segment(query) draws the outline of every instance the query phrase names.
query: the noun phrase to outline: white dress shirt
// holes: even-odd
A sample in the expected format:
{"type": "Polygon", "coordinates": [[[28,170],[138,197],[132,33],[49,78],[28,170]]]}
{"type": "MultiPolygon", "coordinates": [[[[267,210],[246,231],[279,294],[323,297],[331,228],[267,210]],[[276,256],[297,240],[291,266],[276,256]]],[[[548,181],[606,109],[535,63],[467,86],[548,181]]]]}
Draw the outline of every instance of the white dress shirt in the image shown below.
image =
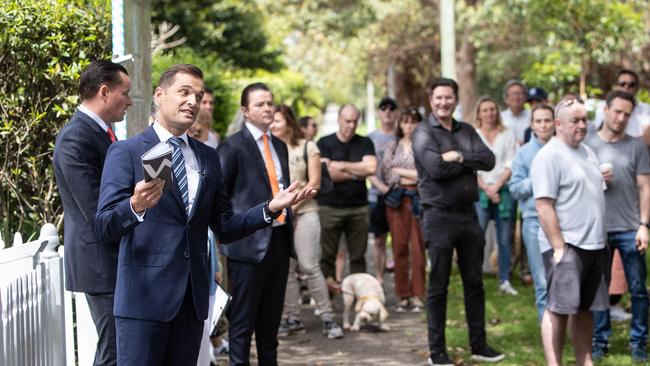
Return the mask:
{"type": "Polygon", "coordinates": [[[105,122],[96,114],[82,104],[80,105],[79,105],[77,109],[83,113],[87,115],[92,119],[102,128],[104,132],[107,132],[108,128],[108,124],[105,122]]]}
{"type": "MultiPolygon", "coordinates": [[[[194,152],[188,145],[188,139],[186,132],[179,136],[183,142],[181,145],[181,151],[183,155],[188,183],[187,187],[188,189],[188,212],[191,213],[198,188],[200,172],[200,168],[194,152]]],[[[157,121],[153,125],[154,130],[161,141],[168,141],[173,135],[168,131],[157,121]]],[[[168,142],[169,146],[173,149],[173,146],[168,142]]]]}
{"type": "Polygon", "coordinates": [[[526,129],[531,126],[531,111],[527,109],[522,110],[519,114],[515,116],[509,108],[502,111],[501,116],[504,126],[508,129],[513,132],[515,137],[518,144],[523,144],[526,129]]]}

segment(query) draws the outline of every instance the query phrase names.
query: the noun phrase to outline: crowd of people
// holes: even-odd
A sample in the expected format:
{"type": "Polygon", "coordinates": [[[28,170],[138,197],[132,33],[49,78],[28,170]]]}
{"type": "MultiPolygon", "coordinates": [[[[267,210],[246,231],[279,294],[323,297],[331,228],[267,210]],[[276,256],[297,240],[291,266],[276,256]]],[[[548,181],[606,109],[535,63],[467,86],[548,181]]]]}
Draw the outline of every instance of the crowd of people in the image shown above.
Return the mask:
{"type": "Polygon", "coordinates": [[[369,237],[374,246],[373,273],[381,285],[386,269],[393,269],[397,313],[426,311],[430,365],[453,365],[445,340],[447,294],[454,257],[461,275],[472,360],[497,363],[506,356],[487,344],[483,276],[489,269],[488,257],[497,252],[499,291],[515,297],[512,252],[515,241],[522,241],[535,292],[535,305],[547,364],[561,365],[564,339],[568,327],[577,363],[584,366],[607,355],[613,312],[625,290],[611,290],[616,281],[629,289],[631,304],[630,358],[647,362],[648,314],[645,259],[650,223],[650,106],[635,100],[640,78],[631,70],[622,70],[606,100],[596,105],[592,124],[585,103],[574,94],[563,95],[555,107],[550,105],[546,91],[512,80],[504,86],[505,111],[493,97],[478,98],[468,124],[455,117],[460,91],[454,79],[438,78],[428,88],[430,115],[423,116],[417,108],[398,108],[398,101],[385,96],[378,104],[379,128],[366,137],[356,133],[362,112],[350,103],[339,108],[337,132],[316,139],[319,127],[312,116],[297,117],[290,106],[276,103],[271,89],[263,83],[252,83],[242,90],[239,112],[222,142],[211,126],[215,98],[203,81],[203,72],[194,65],[174,65],[163,73],[154,92],[150,125],[143,133],[119,142],[110,125],[121,120],[131,103],[129,74],[123,67],[108,61],[94,61],[80,77],[81,103],[70,122],[60,131],[55,144],[54,171],[65,212],[66,289],[85,293],[99,336],[94,365],[206,365],[218,355],[227,355],[230,365],[248,365],[253,334],[259,365],[277,365],[278,338],[304,332],[301,286],[303,282],[328,339],[344,338],[345,331],[337,322],[332,299],[340,292],[344,259],[350,274],[367,272],[366,254],[369,237]],[[173,186],[160,179],[144,180],[140,156],[162,141],[172,149],[173,186]],[[212,307],[217,282],[233,296],[225,320],[218,329],[211,329],[212,307]],[[488,222],[496,223],[496,245],[485,245],[488,222]],[[517,224],[521,223],[521,238],[515,238],[517,224]],[[387,243],[391,243],[392,261],[388,260],[387,243]]]}

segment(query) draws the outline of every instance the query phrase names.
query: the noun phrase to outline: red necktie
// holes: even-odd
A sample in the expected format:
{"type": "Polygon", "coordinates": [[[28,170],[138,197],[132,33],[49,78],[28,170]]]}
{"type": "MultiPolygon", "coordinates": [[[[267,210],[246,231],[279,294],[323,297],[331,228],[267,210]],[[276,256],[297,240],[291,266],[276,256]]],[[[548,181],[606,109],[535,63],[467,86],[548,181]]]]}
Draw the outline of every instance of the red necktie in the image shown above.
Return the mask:
{"type": "Polygon", "coordinates": [[[117,141],[117,139],[112,129],[109,124],[107,131],[107,134],[112,143],[116,141],[117,141]]]}

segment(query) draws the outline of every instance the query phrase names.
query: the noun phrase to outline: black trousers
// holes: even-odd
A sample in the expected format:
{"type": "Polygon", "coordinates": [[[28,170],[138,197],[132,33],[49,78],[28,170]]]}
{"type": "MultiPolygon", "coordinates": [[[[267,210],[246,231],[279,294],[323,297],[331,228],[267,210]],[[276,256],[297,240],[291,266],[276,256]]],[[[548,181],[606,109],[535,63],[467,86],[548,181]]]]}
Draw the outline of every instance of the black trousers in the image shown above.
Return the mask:
{"type": "Polygon", "coordinates": [[[228,309],[229,331],[229,350],[230,366],[250,365],[250,350],[252,333],[255,333],[259,366],[277,366],[277,334],[281,319],[288,273],[290,252],[290,236],[292,232],[290,225],[285,225],[274,228],[270,244],[265,256],[260,263],[254,263],[228,259],[228,271],[230,292],[232,299],[228,309]]]}
{"type": "Polygon", "coordinates": [[[479,225],[473,206],[468,206],[466,210],[446,211],[434,208],[425,208],[423,212],[422,225],[424,237],[431,263],[431,271],[429,277],[427,300],[428,318],[428,334],[430,351],[434,353],[446,350],[445,337],[446,307],[449,281],[452,267],[453,250],[457,252],[458,264],[463,284],[463,288],[466,319],[468,325],[471,350],[477,350],[486,344],[485,319],[485,295],[482,279],[482,268],[484,244],[484,235],[479,225]]]}
{"type": "Polygon", "coordinates": [[[117,364],[116,345],[116,337],[115,320],[113,315],[114,299],[114,293],[94,294],[90,294],[86,293],[85,295],[93,321],[98,335],[98,339],[93,366],[113,366],[117,364]]]}

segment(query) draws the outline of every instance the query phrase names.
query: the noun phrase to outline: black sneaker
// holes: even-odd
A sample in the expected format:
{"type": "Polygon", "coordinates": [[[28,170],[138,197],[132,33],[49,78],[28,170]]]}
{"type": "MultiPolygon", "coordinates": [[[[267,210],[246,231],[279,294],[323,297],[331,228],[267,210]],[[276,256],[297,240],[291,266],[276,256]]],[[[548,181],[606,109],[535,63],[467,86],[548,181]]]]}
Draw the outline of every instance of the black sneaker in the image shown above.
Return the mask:
{"type": "Polygon", "coordinates": [[[475,350],[472,350],[472,354],[471,359],[476,361],[487,362],[496,362],[500,361],[505,358],[505,355],[501,353],[496,351],[487,345],[475,350]]]}
{"type": "Polygon", "coordinates": [[[428,362],[430,366],[454,366],[455,364],[448,356],[445,351],[441,351],[436,353],[431,353],[430,358],[429,356],[428,362]]]}

